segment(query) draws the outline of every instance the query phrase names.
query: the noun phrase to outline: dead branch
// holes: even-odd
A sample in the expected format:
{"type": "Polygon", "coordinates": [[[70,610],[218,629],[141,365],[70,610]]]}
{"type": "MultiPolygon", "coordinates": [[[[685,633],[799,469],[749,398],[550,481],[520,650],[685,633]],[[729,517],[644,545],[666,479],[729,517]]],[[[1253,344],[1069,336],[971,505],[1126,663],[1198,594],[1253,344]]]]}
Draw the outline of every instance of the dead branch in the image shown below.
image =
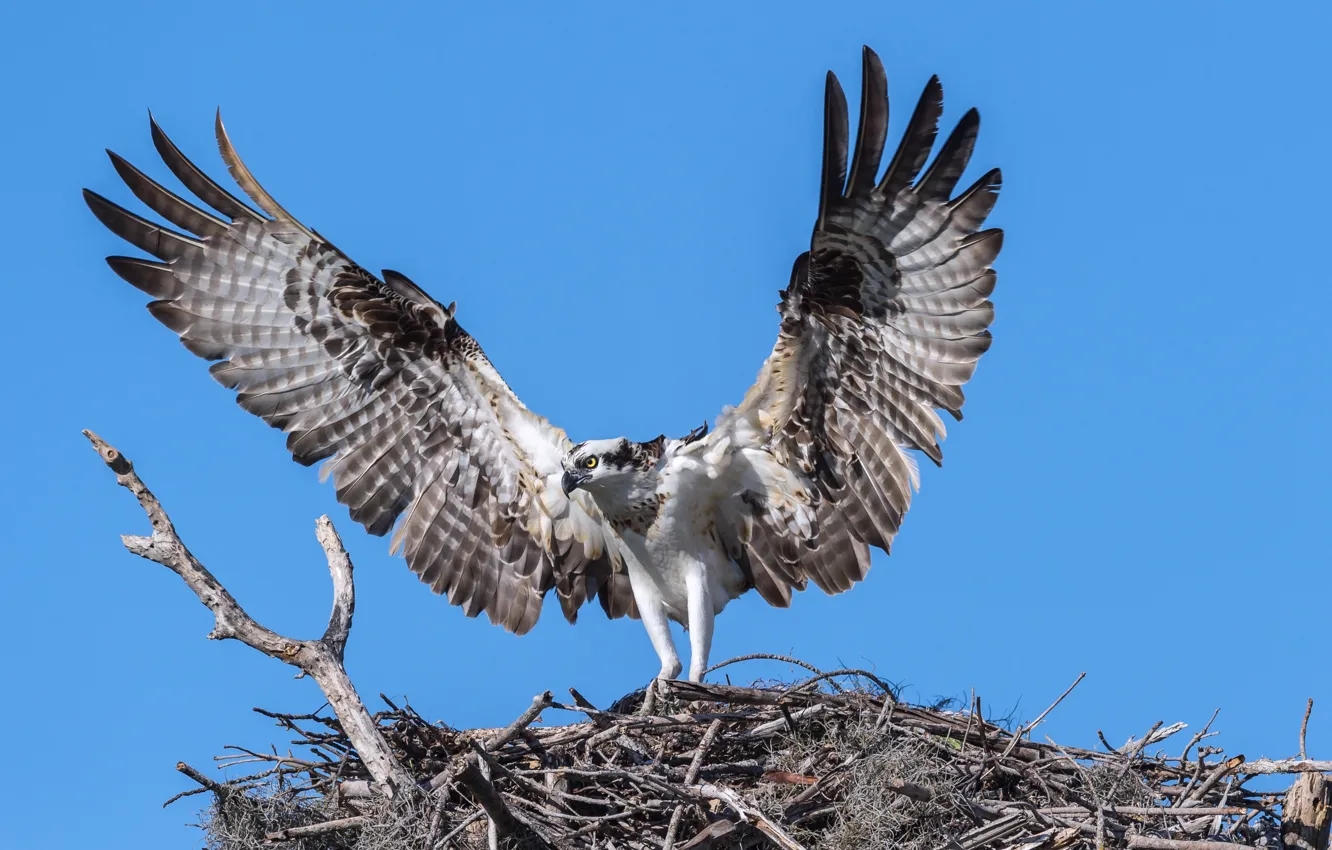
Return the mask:
{"type": "MultiPolygon", "coordinates": [[[[721,729],[721,720],[714,720],[699,743],[685,776],[684,781],[685,785],[693,785],[697,780],[700,769],[708,750],[712,745],[721,729]]],[[[673,811],[664,842],[664,850],[672,850],[680,823],[686,808],[682,805],[677,805],[673,811]]]]}
{"type": "Polygon", "coordinates": [[[355,816],[304,826],[286,828],[267,834],[266,839],[273,842],[286,841],[343,830],[356,829],[372,824],[373,819],[370,815],[355,816]]]}
{"type": "Polygon", "coordinates": [[[1309,698],[1307,702],[1306,709],[1300,726],[1299,743],[1299,759],[1307,759],[1306,739],[1308,723],[1314,703],[1313,699],[1309,698]]]}
{"type": "Polygon", "coordinates": [[[1077,686],[1085,678],[1086,673],[1082,672],[1068,688],[1046,709],[1030,723],[1025,725],[1012,739],[1004,751],[1003,755],[1008,756],[1021,740],[1043,721],[1047,715],[1063,701],[1077,686]]]}
{"type": "Polygon", "coordinates": [[[134,470],[132,462],[94,433],[85,429],[84,434],[116,477],[117,483],[133,493],[149,519],[153,532],[149,537],[126,535],[121,538],[128,551],[175,571],[214,614],[215,621],[209,639],[237,639],[260,652],[294,666],[317,681],[348,738],[371,777],[391,796],[415,785],[411,777],[396,760],[356,692],[342,662],[354,606],[352,564],[328,517],[318,519],[316,535],[326,554],[334,586],[333,610],[324,636],[318,640],[295,640],[275,633],[252,619],[219,581],[199,562],[180,538],[164,508],[134,470]]]}
{"type": "Polygon", "coordinates": [[[1246,761],[1243,765],[1243,773],[1251,775],[1268,774],[1321,773],[1332,772],[1332,760],[1317,760],[1293,758],[1276,760],[1263,758],[1251,761],[1246,761]]]}

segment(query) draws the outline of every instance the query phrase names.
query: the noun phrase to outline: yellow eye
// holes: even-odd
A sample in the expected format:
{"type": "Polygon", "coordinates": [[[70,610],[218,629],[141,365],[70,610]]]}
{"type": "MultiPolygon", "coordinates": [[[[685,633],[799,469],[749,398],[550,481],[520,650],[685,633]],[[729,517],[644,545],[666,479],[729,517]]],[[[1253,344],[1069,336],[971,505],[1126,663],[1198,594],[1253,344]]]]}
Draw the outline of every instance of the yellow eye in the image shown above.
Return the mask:
{"type": "Polygon", "coordinates": [[[583,466],[588,470],[595,469],[598,465],[598,457],[592,456],[585,459],[583,466]]]}

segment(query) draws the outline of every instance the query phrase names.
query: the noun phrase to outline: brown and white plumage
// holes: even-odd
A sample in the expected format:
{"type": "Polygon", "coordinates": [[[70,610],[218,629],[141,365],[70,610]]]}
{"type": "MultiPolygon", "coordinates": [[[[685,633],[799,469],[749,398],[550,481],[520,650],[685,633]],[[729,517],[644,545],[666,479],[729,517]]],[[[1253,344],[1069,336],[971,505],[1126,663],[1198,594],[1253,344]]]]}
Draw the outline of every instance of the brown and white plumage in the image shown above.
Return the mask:
{"type": "Polygon", "coordinates": [[[781,548],[784,531],[758,526],[765,538],[748,552],[758,589],[771,604],[788,604],[791,587],[803,588],[806,577],[831,594],[845,590],[864,577],[869,565],[868,545],[889,550],[918,481],[911,448],[941,464],[945,427],[936,408],[961,420],[962,390],[989,344],[995,274],[990,267],[1002,245],[1002,231],[979,229],[996,201],[1001,178],[994,168],[954,198],[952,193],[970,158],[980,124],[976,110],[967,111],[924,174],[942,109],[942,89],[936,77],[928,81],[890,164],[879,174],[888,121],[887,83],[879,58],[867,48],[864,55],[860,128],[848,175],[848,127],[846,99],[835,76],[829,73],[826,86],[824,155],[819,210],[809,251],[797,257],[788,288],[782,294],[779,337],[754,386],[734,414],[758,426],[777,460],[816,484],[818,532],[797,552],[781,548]]]}
{"type": "Polygon", "coordinates": [[[232,176],[259,210],[237,199],[186,158],[152,122],[153,143],[172,172],[212,212],[159,185],[113,153],[112,164],[138,199],[178,229],[160,226],[86,190],[88,206],[108,228],[157,260],[109,257],[113,270],[155,299],[148,307],[192,352],[214,362],[210,371],[246,409],[288,434],[287,447],[303,465],[325,460],[338,497],[373,535],[389,534],[419,576],[454,604],[521,634],[535,625],[545,594],[553,588],[569,621],[594,596],[610,616],[641,615],[662,661],[663,676],[680,671],[666,620],[684,622],[691,630],[693,678],[705,667],[714,614],[751,586],[772,604],[784,606],[809,580],[833,594],[865,578],[871,546],[889,549],[917,483],[912,448],[939,462],[944,429],[937,408],[960,418],[963,386],[988,345],[999,230],[979,231],[1000,187],[997,169],[952,198],[975,141],[979,119],[968,111],[924,174],[941,110],[941,88],[931,79],[887,168],[879,174],[888,121],[886,83],[879,59],[866,48],[859,134],[848,172],[849,132],[845,100],[834,75],[828,76],[822,192],[811,248],[799,257],[781,301],[778,342],[740,406],[724,411],[715,426],[676,440],[571,442],[562,431],[524,407],[453,314],[398,272],[374,276],[288,213],[253,179],[217,121],[218,146],[232,176]]]}
{"type": "Polygon", "coordinates": [[[599,594],[612,617],[631,612],[626,582],[600,513],[585,494],[566,496],[559,487],[560,459],[572,444],[562,431],[523,407],[449,308],[439,305],[403,275],[388,270],[378,279],[291,216],[259,186],[234,151],[219,118],[216,126],[219,149],[237,181],[263,213],[257,212],[227,192],[186,158],[153,121],[152,140],[168,166],[187,188],[225,218],[203,210],[162,187],[113,153],[112,163],[136,197],[184,233],[152,223],[89,191],[84,197],[101,222],[158,261],[113,256],[107,261],[120,276],[155,298],[148,308],[191,352],[216,362],[209,371],[223,385],[236,391],[238,404],[288,434],[287,445],[296,461],[308,465],[327,458],[339,501],[373,534],[384,535],[402,518],[393,540],[420,578],[472,616],[485,611],[492,621],[521,634],[536,624],[544,594],[554,587],[570,620],[587,597],[599,594]]]}

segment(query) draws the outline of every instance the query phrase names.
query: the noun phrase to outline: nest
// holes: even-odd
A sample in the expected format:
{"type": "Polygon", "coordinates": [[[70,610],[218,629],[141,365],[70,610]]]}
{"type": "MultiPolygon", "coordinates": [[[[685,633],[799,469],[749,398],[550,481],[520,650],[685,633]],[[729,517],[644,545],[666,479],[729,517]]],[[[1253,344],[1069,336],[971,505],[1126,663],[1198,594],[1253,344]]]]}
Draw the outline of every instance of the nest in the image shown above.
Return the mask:
{"type": "Polygon", "coordinates": [[[573,691],[570,705],[542,693],[521,717],[504,729],[462,731],[427,721],[412,708],[391,703],[373,719],[416,784],[389,797],[372,790],[368,772],[333,716],[266,713],[294,736],[295,749],[283,754],[232,748],[217,760],[224,766],[248,765],[254,773],[220,784],[181,764],[214,798],[201,821],[212,850],[250,850],[279,843],[298,850],[523,847],[588,848],[826,848],[830,850],[1019,847],[1029,850],[1116,846],[1201,850],[1211,843],[1281,847],[1280,795],[1247,788],[1245,761],[1200,744],[1209,734],[1205,726],[1173,757],[1160,746],[1185,726],[1156,727],[1122,747],[1094,751],[1033,740],[1030,725],[1014,730],[983,720],[977,704],[926,707],[903,704],[880,680],[862,671],[840,671],[789,684],[760,683],[752,687],[668,682],[644,714],[642,690],[601,711],[573,691]],[[560,711],[580,717],[567,725],[532,725],[560,711]]]}

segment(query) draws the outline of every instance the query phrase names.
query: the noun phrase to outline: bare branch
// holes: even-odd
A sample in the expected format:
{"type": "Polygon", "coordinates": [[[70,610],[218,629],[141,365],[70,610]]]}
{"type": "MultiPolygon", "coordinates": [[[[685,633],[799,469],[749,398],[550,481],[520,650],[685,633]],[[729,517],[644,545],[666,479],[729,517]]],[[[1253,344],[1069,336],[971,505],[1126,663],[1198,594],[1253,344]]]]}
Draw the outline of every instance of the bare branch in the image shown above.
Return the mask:
{"type": "Polygon", "coordinates": [[[316,521],[316,537],[326,553],[334,590],[333,605],[328,625],[322,640],[332,651],[337,661],[342,664],[352,623],[355,606],[355,594],[353,576],[353,566],[340,538],[328,516],[324,515],[316,521]]]}
{"type": "Polygon", "coordinates": [[[431,850],[437,844],[447,846],[448,842],[454,838],[474,822],[485,816],[485,810],[479,808],[466,817],[455,827],[436,842],[427,841],[427,850],[431,850]]]}
{"type": "Polygon", "coordinates": [[[1241,754],[1228,759],[1215,767],[1211,774],[1192,792],[1184,797],[1186,799],[1201,799],[1223,778],[1241,766],[1245,764],[1245,757],[1241,754]]]}
{"type": "Polygon", "coordinates": [[[457,781],[471,792],[473,799],[481,806],[500,837],[518,837],[537,838],[534,834],[516,817],[492,783],[485,766],[486,762],[474,753],[456,777],[457,781]]]}
{"type": "Polygon", "coordinates": [[[1243,772],[1250,775],[1267,774],[1320,773],[1332,772],[1332,760],[1290,759],[1273,760],[1264,758],[1245,762],[1243,772]]]}
{"type": "Polygon", "coordinates": [[[351,563],[327,517],[321,518],[316,533],[327,554],[335,586],[334,610],[324,640],[315,641],[290,639],[267,629],[251,618],[218,580],[199,562],[180,538],[164,508],[134,470],[132,462],[94,433],[85,429],[83,433],[116,476],[117,482],[133,493],[149,519],[154,532],[150,537],[126,536],[122,538],[128,551],[167,567],[183,579],[215,617],[210,639],[236,639],[267,655],[294,666],[312,677],[323,691],[356,751],[377,783],[390,795],[414,785],[410,776],[396,760],[356,692],[342,664],[342,654],[350,624],[354,600],[351,563]]]}
{"type": "MultiPolygon", "coordinates": [[[[716,739],[721,727],[721,720],[713,720],[700,742],[690,763],[684,780],[686,785],[692,785],[696,782],[704,758],[716,739]]],[[[665,850],[672,850],[678,830],[684,811],[683,805],[676,805],[669,823],[664,843],[665,850]]]]}
{"type": "Polygon", "coordinates": [[[318,835],[341,830],[356,829],[372,824],[375,820],[370,816],[362,815],[343,818],[310,825],[291,827],[269,833],[265,836],[268,841],[286,841],[318,835]]]}
{"type": "Polygon", "coordinates": [[[534,698],[531,706],[510,725],[488,739],[484,745],[485,749],[492,751],[498,749],[514,739],[526,728],[538,719],[542,711],[553,704],[553,694],[549,691],[545,691],[534,698]]]}
{"type": "Polygon", "coordinates": [[[213,780],[204,775],[196,769],[182,761],[177,763],[176,769],[180,772],[194,781],[207,790],[212,792],[220,798],[228,796],[234,789],[213,780]]]}
{"type": "Polygon", "coordinates": [[[1314,703],[1313,698],[1309,698],[1307,704],[1300,728],[1299,741],[1299,755],[1300,759],[1307,759],[1306,737],[1308,724],[1314,703]]]}
{"type": "Polygon", "coordinates": [[[1000,757],[1006,757],[1010,755],[1020,740],[1042,722],[1046,716],[1066,698],[1086,676],[1086,672],[1082,672],[1068,688],[1047,708],[1031,722],[1018,731],[1012,738],[1000,757]]]}

